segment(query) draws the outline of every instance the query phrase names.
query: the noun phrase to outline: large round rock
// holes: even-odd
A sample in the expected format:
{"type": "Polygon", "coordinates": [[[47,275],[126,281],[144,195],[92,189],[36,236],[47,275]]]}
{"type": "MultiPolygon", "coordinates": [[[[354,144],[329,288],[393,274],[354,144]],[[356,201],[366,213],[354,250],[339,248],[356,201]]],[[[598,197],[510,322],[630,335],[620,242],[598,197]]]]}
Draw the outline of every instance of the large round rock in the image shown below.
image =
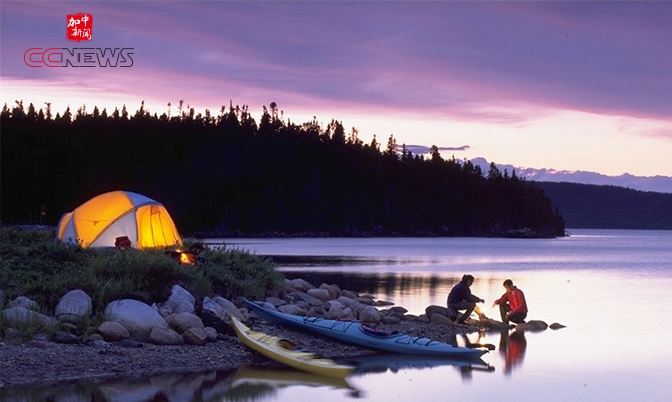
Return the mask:
{"type": "Polygon", "coordinates": [[[90,297],[82,290],[73,290],[63,295],[55,309],[55,317],[61,322],[78,323],[83,319],[91,315],[92,309],[92,302],[90,297]]]}
{"type": "Polygon", "coordinates": [[[112,302],[105,308],[105,315],[108,321],[117,322],[125,327],[130,332],[131,339],[144,342],[148,341],[152,328],[157,327],[168,328],[168,324],[161,316],[158,312],[148,305],[136,300],[128,299],[124,299],[112,302]]]}

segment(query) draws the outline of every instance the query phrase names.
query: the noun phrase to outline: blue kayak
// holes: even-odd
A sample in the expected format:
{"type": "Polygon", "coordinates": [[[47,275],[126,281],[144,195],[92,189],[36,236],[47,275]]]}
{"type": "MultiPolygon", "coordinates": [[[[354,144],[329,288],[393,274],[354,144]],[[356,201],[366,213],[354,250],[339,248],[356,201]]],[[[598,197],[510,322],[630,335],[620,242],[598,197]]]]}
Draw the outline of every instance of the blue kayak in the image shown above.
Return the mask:
{"type": "Polygon", "coordinates": [[[399,333],[388,333],[370,328],[358,321],[347,321],[333,320],[316,317],[305,317],[288,314],[266,308],[256,303],[246,300],[246,304],[261,317],[272,323],[309,331],[341,341],[373,349],[397,353],[421,355],[468,358],[477,358],[483,355],[487,350],[459,347],[423,337],[416,337],[399,333]]]}

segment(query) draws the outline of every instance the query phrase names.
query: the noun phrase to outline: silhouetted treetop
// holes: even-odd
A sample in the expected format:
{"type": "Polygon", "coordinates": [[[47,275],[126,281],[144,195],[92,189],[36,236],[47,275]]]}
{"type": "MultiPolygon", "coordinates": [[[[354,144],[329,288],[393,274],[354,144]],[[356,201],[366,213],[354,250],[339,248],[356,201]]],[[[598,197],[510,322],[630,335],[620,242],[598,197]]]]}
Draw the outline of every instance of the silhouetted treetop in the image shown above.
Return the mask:
{"type": "Polygon", "coordinates": [[[316,118],[298,125],[285,118],[276,101],[262,108],[259,124],[252,116],[247,105],[223,105],[216,116],[206,109],[202,114],[181,99],[176,110],[169,102],[161,115],[147,109],[143,100],[135,113],[130,113],[125,105],[109,114],[104,108],[82,106],[73,117],[69,107],[53,119],[49,102],[45,111],[19,101],[13,106],[4,105],[1,117],[2,165],[2,202],[0,216],[2,222],[38,222],[56,224],[61,214],[102,192],[120,189],[138,192],[160,201],[168,208],[182,232],[233,235],[276,233],[302,233],[350,236],[375,235],[433,235],[506,236],[526,228],[537,236],[564,235],[564,224],[543,191],[512,173],[501,173],[493,164],[486,175],[470,162],[442,158],[437,146],[432,146],[429,159],[412,153],[391,134],[383,151],[375,135],[369,145],[361,141],[356,127],[347,132],[341,121],[333,119],[324,127],[316,118]],[[44,205],[48,215],[39,215],[44,205]]]}

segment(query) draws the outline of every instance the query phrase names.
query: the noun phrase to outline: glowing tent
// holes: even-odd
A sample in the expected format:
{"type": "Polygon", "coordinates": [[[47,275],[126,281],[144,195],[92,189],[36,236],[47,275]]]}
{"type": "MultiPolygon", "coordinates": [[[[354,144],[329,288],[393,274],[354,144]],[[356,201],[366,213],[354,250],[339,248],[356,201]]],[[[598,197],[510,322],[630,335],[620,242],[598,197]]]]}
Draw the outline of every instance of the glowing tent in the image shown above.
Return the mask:
{"type": "Polygon", "coordinates": [[[132,247],[140,249],[145,248],[170,247],[176,245],[182,245],[182,240],[170,216],[164,206],[156,201],[142,195],[127,191],[113,191],[96,196],[78,207],[74,211],[66,213],[61,217],[58,226],[58,237],[61,241],[79,244],[83,247],[114,247],[118,238],[127,237],[132,247]]]}

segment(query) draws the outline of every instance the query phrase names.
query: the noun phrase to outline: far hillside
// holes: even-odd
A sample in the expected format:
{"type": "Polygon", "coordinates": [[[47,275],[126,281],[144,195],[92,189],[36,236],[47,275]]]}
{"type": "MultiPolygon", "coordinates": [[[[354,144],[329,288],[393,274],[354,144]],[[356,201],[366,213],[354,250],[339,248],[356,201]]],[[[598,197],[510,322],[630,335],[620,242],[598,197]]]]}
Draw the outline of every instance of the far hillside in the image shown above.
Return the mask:
{"type": "Polygon", "coordinates": [[[546,194],[559,209],[565,221],[566,227],[571,228],[637,229],[661,229],[672,230],[672,194],[640,191],[613,186],[603,186],[571,183],[535,182],[535,184],[544,190],[546,194]]]}

